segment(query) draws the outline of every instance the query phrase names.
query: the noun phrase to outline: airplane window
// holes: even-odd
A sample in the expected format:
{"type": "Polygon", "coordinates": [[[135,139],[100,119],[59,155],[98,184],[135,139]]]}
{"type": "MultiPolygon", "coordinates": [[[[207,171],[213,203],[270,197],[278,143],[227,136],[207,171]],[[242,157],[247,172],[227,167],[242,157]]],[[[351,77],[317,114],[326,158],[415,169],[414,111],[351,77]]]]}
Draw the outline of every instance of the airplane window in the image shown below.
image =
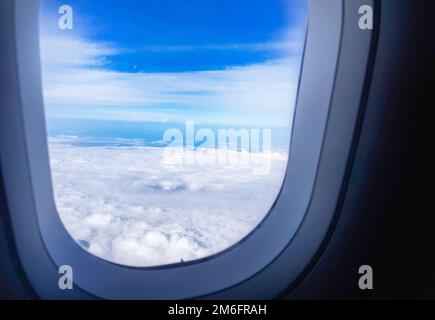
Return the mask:
{"type": "Polygon", "coordinates": [[[42,0],[40,12],[40,39],[44,98],[54,198],[59,215],[65,227],[78,244],[100,258],[123,265],[142,267],[162,266],[206,258],[232,247],[251,233],[267,215],[279,194],[287,166],[296,96],[306,29],[306,0],[255,0],[243,1],[221,0],[121,0],[42,0]]]}

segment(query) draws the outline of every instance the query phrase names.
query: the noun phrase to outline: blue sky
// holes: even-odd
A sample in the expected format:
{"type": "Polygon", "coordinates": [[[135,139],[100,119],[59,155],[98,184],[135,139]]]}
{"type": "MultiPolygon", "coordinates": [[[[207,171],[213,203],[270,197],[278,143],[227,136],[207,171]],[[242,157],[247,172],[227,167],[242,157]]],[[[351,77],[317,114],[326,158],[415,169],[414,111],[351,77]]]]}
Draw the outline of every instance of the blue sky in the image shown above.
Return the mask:
{"type": "Polygon", "coordinates": [[[202,122],[246,122],[250,124],[273,125],[285,125],[291,122],[291,106],[294,102],[305,30],[306,0],[298,0],[100,0],[42,0],[41,19],[41,41],[45,100],[49,117],[62,118],[138,121],[172,121],[195,120],[202,122]],[[71,5],[74,10],[74,30],[59,30],[56,23],[59,18],[57,10],[63,4],[71,5]]]}

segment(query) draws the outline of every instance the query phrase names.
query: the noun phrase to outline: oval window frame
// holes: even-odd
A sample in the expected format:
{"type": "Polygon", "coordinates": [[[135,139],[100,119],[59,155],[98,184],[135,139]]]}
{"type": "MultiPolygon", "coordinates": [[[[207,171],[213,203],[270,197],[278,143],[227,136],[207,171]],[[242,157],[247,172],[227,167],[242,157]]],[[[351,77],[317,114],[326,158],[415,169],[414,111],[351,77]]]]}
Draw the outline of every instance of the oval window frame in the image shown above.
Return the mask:
{"type": "Polygon", "coordinates": [[[15,43],[15,60],[10,62],[10,100],[2,111],[2,124],[0,142],[1,164],[13,230],[20,259],[29,280],[40,297],[55,299],[64,298],[75,294],[59,290],[57,269],[62,265],[72,265],[74,272],[74,284],[83,294],[106,299],[186,299],[206,296],[248,298],[272,298],[298,277],[316,253],[331,224],[351,148],[354,130],[357,122],[372,40],[372,31],[359,32],[357,28],[359,0],[345,6],[344,0],[319,1],[309,0],[307,37],[287,172],[281,192],[274,206],[265,219],[250,235],[237,245],[215,256],[190,263],[154,268],[135,268],[117,265],[98,258],[82,249],[68,234],[57,214],[52,193],[40,75],[38,20],[39,16],[38,1],[18,0],[9,2],[13,14],[7,18],[11,27],[10,40],[15,43]],[[330,185],[327,191],[322,183],[330,185]],[[320,187],[324,194],[316,192],[320,187]],[[347,90],[342,89],[347,82],[347,90]],[[349,85],[349,72],[352,76],[349,85]]]}

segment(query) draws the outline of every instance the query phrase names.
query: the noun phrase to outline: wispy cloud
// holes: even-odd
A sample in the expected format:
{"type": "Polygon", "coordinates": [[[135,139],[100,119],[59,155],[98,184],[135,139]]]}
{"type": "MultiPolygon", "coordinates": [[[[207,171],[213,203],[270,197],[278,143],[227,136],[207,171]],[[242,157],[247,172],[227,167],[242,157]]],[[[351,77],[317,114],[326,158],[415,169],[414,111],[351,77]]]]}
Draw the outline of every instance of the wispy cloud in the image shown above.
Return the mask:
{"type": "Polygon", "coordinates": [[[237,51],[277,51],[281,52],[286,51],[292,51],[299,48],[297,43],[291,42],[270,42],[268,43],[253,43],[231,44],[217,44],[195,45],[157,45],[145,46],[139,49],[139,51],[172,52],[188,51],[201,50],[211,50],[220,51],[224,50],[226,51],[230,50],[237,51]]]}
{"type": "Polygon", "coordinates": [[[88,41],[79,37],[74,37],[46,36],[41,38],[41,46],[43,61],[43,66],[48,69],[49,72],[54,69],[58,71],[62,68],[74,68],[102,66],[106,65],[110,56],[117,55],[123,51],[119,49],[115,49],[113,45],[106,43],[99,43],[88,41]]]}
{"type": "MultiPolygon", "coordinates": [[[[92,42],[80,37],[53,37],[41,38],[41,46],[43,62],[43,77],[45,101],[49,108],[48,115],[80,118],[134,120],[166,119],[184,121],[189,114],[183,111],[183,105],[186,109],[195,110],[195,118],[199,121],[210,121],[231,122],[233,118],[238,122],[272,125],[289,125],[296,93],[300,62],[297,55],[287,54],[280,58],[263,63],[211,71],[173,72],[151,73],[139,72],[133,73],[110,70],[110,57],[124,53],[126,49],[118,48],[109,43],[92,42]],[[62,110],[63,115],[55,110],[62,110]]],[[[275,50],[290,51],[299,44],[293,42],[268,44],[234,45],[232,49],[261,50],[275,50]]],[[[193,50],[199,48],[192,46],[173,47],[149,47],[148,50],[193,50]]],[[[203,47],[218,50],[227,50],[229,46],[217,46],[211,45],[203,47]]]]}

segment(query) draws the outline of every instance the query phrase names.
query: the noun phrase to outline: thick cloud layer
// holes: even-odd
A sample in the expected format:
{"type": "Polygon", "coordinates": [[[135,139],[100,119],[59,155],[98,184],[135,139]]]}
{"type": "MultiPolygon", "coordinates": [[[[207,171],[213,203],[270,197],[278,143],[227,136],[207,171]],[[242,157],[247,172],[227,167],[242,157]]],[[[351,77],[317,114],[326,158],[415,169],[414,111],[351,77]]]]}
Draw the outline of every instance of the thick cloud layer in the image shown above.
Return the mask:
{"type": "Polygon", "coordinates": [[[256,155],[257,159],[270,156],[272,163],[271,172],[267,175],[254,175],[251,166],[210,164],[187,165],[169,161],[163,157],[164,148],[142,147],[117,148],[109,147],[77,147],[68,139],[50,139],[50,153],[56,204],[62,221],[75,240],[95,255],[113,262],[134,266],[155,266],[199,259],[220,252],[241,240],[259,224],[271,207],[281,187],[287,162],[287,154],[285,150],[266,155],[256,155]]]}

